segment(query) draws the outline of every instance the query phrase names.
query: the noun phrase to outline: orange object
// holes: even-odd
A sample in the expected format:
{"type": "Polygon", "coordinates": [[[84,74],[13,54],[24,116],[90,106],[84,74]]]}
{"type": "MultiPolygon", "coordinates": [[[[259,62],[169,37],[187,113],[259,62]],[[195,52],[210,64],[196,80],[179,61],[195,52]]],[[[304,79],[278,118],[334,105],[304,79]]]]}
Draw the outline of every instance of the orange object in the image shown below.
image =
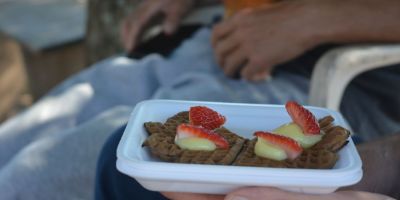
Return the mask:
{"type": "Polygon", "coordinates": [[[278,2],[281,0],[225,0],[222,2],[224,2],[226,13],[225,15],[228,17],[241,10],[247,8],[256,8],[262,5],[266,5],[278,2]]]}

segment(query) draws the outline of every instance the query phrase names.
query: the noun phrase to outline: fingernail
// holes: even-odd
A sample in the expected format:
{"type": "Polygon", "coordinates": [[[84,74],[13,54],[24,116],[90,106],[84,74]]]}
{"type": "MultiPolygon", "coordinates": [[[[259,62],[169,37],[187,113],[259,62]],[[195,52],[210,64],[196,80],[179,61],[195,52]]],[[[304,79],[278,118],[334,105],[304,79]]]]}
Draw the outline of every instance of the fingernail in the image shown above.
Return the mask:
{"type": "Polygon", "coordinates": [[[226,199],[228,200],[248,200],[248,198],[247,197],[239,196],[231,196],[226,199]]]}

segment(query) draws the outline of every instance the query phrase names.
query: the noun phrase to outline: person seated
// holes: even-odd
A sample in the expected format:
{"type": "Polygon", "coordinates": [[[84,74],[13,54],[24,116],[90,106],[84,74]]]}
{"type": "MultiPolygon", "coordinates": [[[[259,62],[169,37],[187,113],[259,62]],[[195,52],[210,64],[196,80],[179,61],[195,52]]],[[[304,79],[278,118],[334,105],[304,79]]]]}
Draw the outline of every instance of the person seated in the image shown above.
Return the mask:
{"type": "MultiPolygon", "coordinates": [[[[288,100],[294,100],[305,105],[308,98],[309,76],[316,61],[326,48],[319,45],[334,43],[343,44],[358,42],[400,42],[398,0],[354,0],[338,3],[334,0],[293,0],[240,12],[210,28],[204,26],[166,57],[154,54],[138,59],[117,56],[98,63],[62,83],[29,109],[0,126],[0,193],[3,199],[91,199],[95,173],[94,170],[101,147],[109,135],[128,120],[129,113],[138,102],[148,99],[169,99],[256,103],[283,104],[288,100]],[[270,73],[272,78],[266,80],[270,73]]],[[[388,99],[399,99],[398,89],[399,85],[399,67],[393,66],[362,75],[348,87],[340,109],[358,136],[367,141],[400,130],[400,124],[381,110],[381,95],[388,99]]],[[[183,16],[196,6],[213,1],[191,0],[146,0],[126,23],[124,35],[128,50],[138,46],[138,37],[153,14],[164,13],[165,19],[164,29],[168,33],[173,33],[183,16]]]]}
{"type": "MultiPolygon", "coordinates": [[[[238,75],[244,79],[252,81],[262,81],[276,70],[294,73],[300,72],[287,67],[299,68],[303,67],[297,58],[319,45],[332,43],[341,44],[360,42],[390,42],[399,41],[400,37],[393,34],[400,32],[400,28],[394,31],[392,26],[400,24],[395,21],[394,13],[398,13],[398,8],[392,8],[400,3],[395,1],[379,1],[375,0],[363,1],[350,1],[338,3],[333,0],[322,1],[307,0],[303,1],[288,1],[253,9],[247,9],[217,24],[212,31],[210,40],[217,63],[227,77],[234,77],[238,75]],[[375,28],[370,25],[371,21],[380,23],[375,28]],[[294,59],[293,64],[287,62],[294,59]]],[[[357,185],[335,193],[324,195],[311,195],[288,192],[266,187],[246,188],[240,189],[224,196],[180,193],[160,193],[148,191],[142,187],[133,179],[118,172],[115,167],[117,145],[125,128],[123,127],[112,135],[104,147],[99,159],[96,186],[96,199],[172,199],[176,200],[185,199],[213,200],[220,199],[232,200],[271,199],[339,199],[392,199],[391,197],[372,192],[379,192],[399,198],[399,193],[393,190],[398,184],[394,177],[399,175],[400,158],[395,154],[400,150],[396,144],[400,139],[399,135],[381,140],[364,144],[358,147],[365,166],[365,173],[363,181],[357,185]],[[380,163],[385,163],[387,169],[378,171],[380,163]],[[388,153],[386,157],[380,157],[382,152],[388,153]]],[[[169,1],[145,1],[126,23],[123,35],[127,50],[133,49],[138,42],[138,36],[150,18],[160,12],[165,14],[163,27],[165,32],[171,33],[178,27],[179,21],[194,3],[189,1],[169,1]]],[[[346,106],[346,101],[361,100],[355,97],[345,96],[342,108],[346,106]]],[[[399,75],[398,67],[384,72],[399,75]]],[[[373,136],[362,135],[363,139],[378,138],[373,136]]],[[[351,124],[360,131],[359,127],[350,119],[351,124]]],[[[379,85],[385,81],[373,82],[379,85]]],[[[277,80],[273,74],[272,82],[277,80]]],[[[352,106],[357,106],[356,102],[352,102],[352,106]]]]}

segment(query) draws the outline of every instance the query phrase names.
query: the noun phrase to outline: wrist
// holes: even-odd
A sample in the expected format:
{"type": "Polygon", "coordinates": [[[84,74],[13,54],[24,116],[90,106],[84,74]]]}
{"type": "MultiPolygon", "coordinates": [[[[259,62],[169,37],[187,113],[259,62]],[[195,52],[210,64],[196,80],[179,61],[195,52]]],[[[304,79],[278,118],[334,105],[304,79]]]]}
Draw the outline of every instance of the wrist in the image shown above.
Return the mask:
{"type": "Polygon", "coordinates": [[[304,37],[305,42],[311,47],[314,47],[322,44],[331,43],[336,43],[338,39],[338,34],[339,36],[344,28],[345,30],[344,24],[341,23],[342,20],[340,15],[337,15],[338,3],[331,0],[299,0],[299,3],[303,3],[303,14],[304,12],[306,17],[305,21],[309,23],[306,24],[307,28],[305,28],[304,37]]]}
{"type": "Polygon", "coordinates": [[[334,32],[338,32],[335,30],[333,30],[333,26],[330,18],[332,9],[331,5],[327,5],[332,0],[297,0],[295,1],[284,1],[280,4],[288,9],[291,16],[289,16],[296,19],[294,20],[289,20],[288,19],[289,23],[293,22],[293,30],[296,31],[292,33],[297,37],[303,41],[303,46],[308,49],[311,49],[322,44],[330,43],[334,37],[334,32]]]}
{"type": "Polygon", "coordinates": [[[383,1],[377,0],[349,0],[337,2],[337,0],[302,0],[310,5],[309,13],[314,20],[312,24],[312,30],[309,35],[317,44],[332,43],[344,43],[367,42],[400,42],[400,22],[396,19],[400,19],[400,13],[398,9],[400,5],[400,1],[394,0],[387,0],[383,1]]]}
{"type": "Polygon", "coordinates": [[[335,0],[309,0],[315,5],[314,9],[316,9],[314,17],[318,19],[313,33],[313,37],[317,39],[320,44],[333,43],[341,43],[352,42],[352,39],[357,38],[357,24],[359,21],[355,18],[359,17],[356,15],[363,15],[362,9],[358,8],[360,6],[357,1],[349,0],[339,3],[335,0]]]}

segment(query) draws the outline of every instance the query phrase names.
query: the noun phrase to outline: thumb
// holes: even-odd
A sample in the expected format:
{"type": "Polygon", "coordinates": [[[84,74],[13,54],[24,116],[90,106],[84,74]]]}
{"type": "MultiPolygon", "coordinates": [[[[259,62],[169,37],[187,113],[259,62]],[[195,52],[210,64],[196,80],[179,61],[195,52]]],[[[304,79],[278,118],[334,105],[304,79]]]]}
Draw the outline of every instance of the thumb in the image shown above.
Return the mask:
{"type": "Polygon", "coordinates": [[[176,14],[167,14],[167,15],[163,24],[163,29],[164,33],[168,34],[169,35],[174,34],[177,29],[179,25],[181,20],[181,16],[179,16],[176,14]]]}
{"type": "Polygon", "coordinates": [[[170,6],[165,9],[165,19],[163,25],[163,31],[167,34],[173,34],[177,29],[184,16],[186,11],[184,8],[174,5],[172,6],[170,6]]]}
{"type": "Polygon", "coordinates": [[[169,199],[174,200],[186,200],[188,199],[193,200],[223,200],[224,197],[219,195],[201,194],[183,193],[166,192],[162,192],[163,195],[169,199]]]}
{"type": "Polygon", "coordinates": [[[290,192],[286,192],[275,188],[263,187],[253,187],[249,188],[245,188],[237,190],[231,193],[226,196],[225,200],[260,200],[264,199],[273,200],[283,199],[288,200],[303,199],[300,197],[302,196],[295,193],[290,192]]]}
{"type": "Polygon", "coordinates": [[[163,3],[157,2],[156,3],[156,4],[152,2],[147,2],[142,4],[141,4],[136,11],[131,13],[124,22],[123,25],[123,33],[122,31],[123,40],[125,44],[125,48],[129,51],[136,47],[136,46],[139,42],[140,36],[143,32],[145,27],[150,21],[155,16],[160,12],[163,5],[163,3]]]}

